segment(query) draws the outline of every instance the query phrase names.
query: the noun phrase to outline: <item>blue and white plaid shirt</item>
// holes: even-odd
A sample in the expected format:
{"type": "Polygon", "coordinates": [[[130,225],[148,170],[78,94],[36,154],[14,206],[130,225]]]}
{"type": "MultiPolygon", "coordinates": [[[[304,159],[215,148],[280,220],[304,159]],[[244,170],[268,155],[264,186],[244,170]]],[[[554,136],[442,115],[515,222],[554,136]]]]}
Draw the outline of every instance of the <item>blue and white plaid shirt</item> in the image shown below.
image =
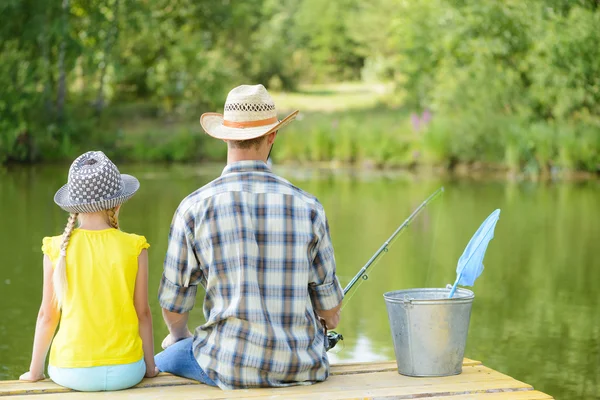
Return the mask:
{"type": "Polygon", "coordinates": [[[256,161],[242,161],[227,165],[221,176],[184,199],[174,215],[159,293],[159,303],[164,308],[181,314],[194,308],[198,283],[206,289],[203,306],[206,323],[196,329],[194,337],[194,354],[201,367],[222,389],[309,384],[325,380],[329,374],[329,365],[324,343],[324,332],[314,309],[330,310],[342,301],[343,293],[336,275],[334,254],[324,209],[315,197],[299,189],[284,179],[273,174],[264,162],[256,161]]]}

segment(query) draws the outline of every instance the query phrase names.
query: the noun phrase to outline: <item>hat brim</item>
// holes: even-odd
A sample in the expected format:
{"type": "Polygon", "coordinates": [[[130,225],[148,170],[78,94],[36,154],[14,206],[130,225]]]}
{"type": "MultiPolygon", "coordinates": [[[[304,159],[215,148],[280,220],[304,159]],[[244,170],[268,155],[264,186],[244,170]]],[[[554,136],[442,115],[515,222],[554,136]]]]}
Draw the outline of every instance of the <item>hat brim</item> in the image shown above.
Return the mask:
{"type": "Polygon", "coordinates": [[[133,176],[125,174],[121,174],[122,182],[122,190],[111,198],[89,203],[78,203],[74,202],[69,198],[68,185],[65,185],[58,190],[55,195],[54,198],[55,203],[64,210],[71,213],[88,213],[97,212],[110,209],[122,204],[131,198],[140,187],[139,181],[133,176]]]}
{"type": "Polygon", "coordinates": [[[286,126],[294,120],[300,111],[296,110],[283,119],[276,123],[257,127],[239,128],[235,128],[224,126],[224,119],[222,114],[216,113],[204,113],[200,118],[200,123],[205,132],[209,135],[215,138],[225,140],[248,140],[260,137],[280,129],[286,126]]]}

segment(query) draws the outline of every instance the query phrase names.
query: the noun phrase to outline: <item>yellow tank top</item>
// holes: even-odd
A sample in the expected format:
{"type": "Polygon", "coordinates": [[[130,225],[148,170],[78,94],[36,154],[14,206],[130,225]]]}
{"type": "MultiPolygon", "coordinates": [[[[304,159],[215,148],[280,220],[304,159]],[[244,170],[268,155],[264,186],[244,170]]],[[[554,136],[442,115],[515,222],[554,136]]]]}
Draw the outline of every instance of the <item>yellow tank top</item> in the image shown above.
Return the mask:
{"type": "MultiPolygon", "coordinates": [[[[73,231],[67,251],[66,264],[68,287],[63,303],[59,329],[53,341],[50,353],[49,364],[56,367],[75,368],[133,363],[143,358],[142,342],[139,333],[138,320],[134,304],[134,291],[138,265],[138,257],[142,249],[150,247],[145,237],[126,233],[113,228],[96,231],[77,229],[73,231]]],[[[61,236],[43,238],[42,250],[51,260],[56,265],[60,252],[61,236]]]]}

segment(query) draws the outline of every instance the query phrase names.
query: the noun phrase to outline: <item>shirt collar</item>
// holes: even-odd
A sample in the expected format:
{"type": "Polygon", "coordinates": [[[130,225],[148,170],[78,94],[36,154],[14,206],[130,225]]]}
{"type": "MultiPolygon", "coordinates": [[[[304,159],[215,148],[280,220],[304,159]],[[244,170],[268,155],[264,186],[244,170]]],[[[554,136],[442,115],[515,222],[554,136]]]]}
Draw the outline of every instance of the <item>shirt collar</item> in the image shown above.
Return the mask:
{"type": "Polygon", "coordinates": [[[222,176],[229,173],[246,172],[272,172],[265,162],[258,160],[242,160],[244,161],[239,161],[228,164],[224,169],[221,175],[222,176]]]}

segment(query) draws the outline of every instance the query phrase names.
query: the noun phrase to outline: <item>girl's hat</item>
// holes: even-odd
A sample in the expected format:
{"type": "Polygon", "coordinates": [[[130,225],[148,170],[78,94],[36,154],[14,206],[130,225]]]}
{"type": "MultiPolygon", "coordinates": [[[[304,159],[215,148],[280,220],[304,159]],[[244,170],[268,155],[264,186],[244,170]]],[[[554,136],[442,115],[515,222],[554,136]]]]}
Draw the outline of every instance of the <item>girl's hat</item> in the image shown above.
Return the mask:
{"type": "Polygon", "coordinates": [[[296,118],[298,111],[293,112],[282,120],[278,120],[277,114],[273,100],[263,85],[241,85],[230,91],[227,97],[223,114],[213,113],[204,113],[200,119],[200,123],[206,133],[218,139],[231,140],[247,140],[257,138],[283,128],[296,118]]]}
{"type": "Polygon", "coordinates": [[[133,176],[122,174],[110,159],[102,151],[90,151],[78,157],[71,165],[68,176],[68,183],[58,190],[54,198],[55,203],[65,210],[71,213],[91,213],[111,209],[127,201],[140,187],[139,181],[133,176]]]}

